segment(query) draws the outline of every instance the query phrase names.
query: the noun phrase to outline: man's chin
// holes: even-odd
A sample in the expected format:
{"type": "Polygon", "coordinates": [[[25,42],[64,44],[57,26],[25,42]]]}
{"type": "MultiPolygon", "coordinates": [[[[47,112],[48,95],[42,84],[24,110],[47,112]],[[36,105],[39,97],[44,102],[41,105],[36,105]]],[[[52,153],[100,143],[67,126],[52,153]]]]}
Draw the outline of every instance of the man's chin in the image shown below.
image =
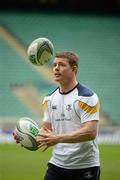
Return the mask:
{"type": "Polygon", "coordinates": [[[55,83],[56,82],[59,82],[62,81],[58,78],[54,78],[55,83]]]}

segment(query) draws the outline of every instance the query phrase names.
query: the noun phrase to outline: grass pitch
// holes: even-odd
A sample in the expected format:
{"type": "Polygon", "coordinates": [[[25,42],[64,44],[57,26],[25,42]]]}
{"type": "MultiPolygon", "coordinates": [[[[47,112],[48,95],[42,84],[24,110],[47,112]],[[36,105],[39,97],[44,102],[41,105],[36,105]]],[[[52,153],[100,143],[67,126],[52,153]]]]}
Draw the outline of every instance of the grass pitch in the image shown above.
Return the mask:
{"type": "MultiPolygon", "coordinates": [[[[20,147],[19,145],[7,144],[1,144],[0,147],[0,180],[43,180],[44,174],[46,170],[47,166],[47,163],[51,155],[51,149],[49,149],[45,152],[41,152],[41,150],[36,151],[32,152],[20,147]]],[[[100,150],[101,168],[101,180],[119,180],[120,178],[120,145],[101,145],[99,146],[100,150]]]]}

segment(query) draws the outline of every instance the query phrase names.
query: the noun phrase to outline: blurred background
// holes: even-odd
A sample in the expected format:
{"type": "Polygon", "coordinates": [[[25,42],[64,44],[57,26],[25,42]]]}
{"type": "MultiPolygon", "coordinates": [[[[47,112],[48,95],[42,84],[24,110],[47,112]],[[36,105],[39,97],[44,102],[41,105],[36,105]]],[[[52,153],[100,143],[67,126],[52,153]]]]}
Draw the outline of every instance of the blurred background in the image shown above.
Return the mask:
{"type": "MultiPolygon", "coordinates": [[[[53,43],[55,48],[55,52],[65,51],[66,50],[76,52],[80,57],[79,70],[77,76],[78,81],[88,86],[98,94],[101,103],[100,122],[100,129],[98,139],[99,144],[117,145],[118,149],[120,142],[120,73],[120,0],[102,0],[98,1],[92,0],[44,0],[1,0],[0,7],[0,139],[1,147],[4,143],[6,145],[5,150],[9,143],[13,143],[12,133],[19,118],[24,116],[33,118],[36,122],[40,123],[43,115],[41,104],[44,96],[52,91],[56,86],[52,80],[51,65],[49,64],[40,67],[36,67],[30,64],[28,60],[26,51],[29,44],[35,39],[39,37],[48,37],[53,43]]],[[[9,176],[8,178],[3,176],[4,173],[1,172],[1,180],[16,179],[9,176]]],[[[113,172],[114,176],[113,180],[117,180],[117,176],[113,172]]],[[[106,175],[105,180],[110,180],[110,177],[106,175]]],[[[1,149],[1,159],[3,152],[1,149]]],[[[3,161],[1,161],[1,166],[3,166],[3,161]]],[[[105,174],[110,174],[107,170],[105,174]]],[[[116,167],[120,162],[117,161],[116,167]]]]}

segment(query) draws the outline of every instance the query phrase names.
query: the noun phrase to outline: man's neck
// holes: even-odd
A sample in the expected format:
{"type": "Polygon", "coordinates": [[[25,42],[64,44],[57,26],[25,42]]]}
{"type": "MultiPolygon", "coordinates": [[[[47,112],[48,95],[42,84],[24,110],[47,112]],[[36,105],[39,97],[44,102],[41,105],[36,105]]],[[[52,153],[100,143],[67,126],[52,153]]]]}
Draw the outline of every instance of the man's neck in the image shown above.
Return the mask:
{"type": "Polygon", "coordinates": [[[61,93],[65,93],[68,92],[74,88],[78,83],[76,80],[75,81],[68,83],[64,84],[60,83],[60,87],[59,85],[60,91],[61,93]]]}

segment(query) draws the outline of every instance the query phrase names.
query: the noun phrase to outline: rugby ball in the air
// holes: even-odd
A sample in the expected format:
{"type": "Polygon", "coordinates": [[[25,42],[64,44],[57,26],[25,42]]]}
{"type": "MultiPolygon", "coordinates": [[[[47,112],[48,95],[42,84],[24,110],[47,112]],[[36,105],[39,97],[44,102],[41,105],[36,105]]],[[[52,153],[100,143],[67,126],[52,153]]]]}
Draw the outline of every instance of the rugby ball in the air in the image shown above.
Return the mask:
{"type": "Polygon", "coordinates": [[[31,63],[35,65],[38,65],[39,66],[44,64],[51,60],[53,58],[54,48],[54,47],[51,41],[48,39],[44,37],[36,39],[28,46],[27,52],[28,58],[31,63]]]}
{"type": "Polygon", "coordinates": [[[35,121],[27,117],[23,117],[22,119],[21,117],[17,123],[15,132],[16,134],[16,136],[20,143],[23,147],[29,150],[34,151],[38,149],[37,143],[35,137],[38,135],[39,131],[39,127],[35,121]]]}

